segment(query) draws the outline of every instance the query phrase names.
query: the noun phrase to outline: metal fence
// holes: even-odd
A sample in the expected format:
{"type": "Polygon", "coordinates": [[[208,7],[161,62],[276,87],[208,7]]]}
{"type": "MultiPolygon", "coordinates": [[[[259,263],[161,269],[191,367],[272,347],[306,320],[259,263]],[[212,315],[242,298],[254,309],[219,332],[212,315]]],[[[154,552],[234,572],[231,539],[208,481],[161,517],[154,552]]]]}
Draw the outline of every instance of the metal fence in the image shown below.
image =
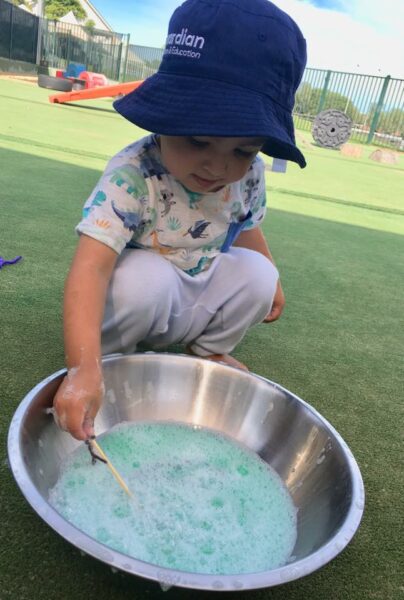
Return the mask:
{"type": "Polygon", "coordinates": [[[125,81],[137,80],[146,78],[156,72],[163,56],[163,49],[142,46],[130,44],[128,48],[128,53],[124,77],[125,81]]]}
{"type": "MultiPolygon", "coordinates": [[[[72,62],[85,64],[87,70],[102,73],[109,79],[123,81],[145,79],[157,70],[163,55],[163,49],[130,44],[129,35],[95,29],[90,27],[66,24],[55,20],[41,19],[13,5],[6,0],[0,0],[0,57],[48,65],[55,68],[64,69],[72,62]]],[[[404,80],[359,74],[307,68],[297,92],[294,113],[295,124],[298,129],[311,130],[316,115],[323,110],[331,108],[343,111],[353,120],[353,127],[350,140],[362,143],[371,143],[404,151],[404,80]]]]}
{"type": "Polygon", "coordinates": [[[0,0],[0,57],[4,57],[13,60],[17,60],[35,63],[36,58],[38,31],[38,17],[18,8],[5,0],[0,0]]]}
{"type": "MultiPolygon", "coordinates": [[[[350,141],[379,145],[404,150],[404,80],[376,76],[307,68],[297,93],[294,111],[294,121],[297,129],[311,130],[314,119],[319,112],[331,108],[344,112],[352,119],[353,125],[350,141]]],[[[157,70],[163,55],[163,49],[129,45],[127,62],[124,77],[125,81],[147,78],[157,70]]]]}
{"type": "Polygon", "coordinates": [[[294,111],[294,119],[296,127],[300,129],[311,130],[312,124],[317,114],[323,110],[331,108],[343,111],[352,119],[353,125],[350,141],[393,147],[404,151],[404,80],[359,74],[307,68],[297,93],[294,111]]]}
{"type": "Polygon", "coordinates": [[[101,30],[90,27],[76,25],[65,23],[55,20],[42,19],[12,4],[6,0],[0,0],[0,57],[32,63],[40,63],[47,66],[64,70],[70,62],[86,64],[86,70],[102,73],[108,78],[121,81],[124,77],[124,71],[129,40],[129,34],[123,34],[101,30]]]}
{"type": "Polygon", "coordinates": [[[129,41],[129,34],[121,34],[82,26],[72,25],[55,20],[40,19],[41,50],[40,55],[41,63],[56,68],[65,69],[70,62],[79,63],[86,65],[86,70],[104,74],[107,78],[115,80],[123,79],[126,54],[129,41]]]}

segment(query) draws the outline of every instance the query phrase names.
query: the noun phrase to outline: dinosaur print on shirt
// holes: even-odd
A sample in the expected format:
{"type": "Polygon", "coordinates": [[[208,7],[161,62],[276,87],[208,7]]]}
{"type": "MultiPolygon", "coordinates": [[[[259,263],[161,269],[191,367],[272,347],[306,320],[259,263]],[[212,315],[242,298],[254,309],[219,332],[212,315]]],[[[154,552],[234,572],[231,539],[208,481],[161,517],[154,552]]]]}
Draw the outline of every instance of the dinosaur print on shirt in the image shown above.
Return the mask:
{"type": "Polygon", "coordinates": [[[227,251],[241,230],[251,229],[259,224],[265,215],[266,205],[264,164],[261,158],[256,157],[242,180],[227,185],[218,191],[204,194],[190,191],[171,175],[162,163],[160,150],[155,135],[149,135],[125,148],[112,158],[83,209],[83,217],[76,229],[78,233],[83,233],[109,246],[119,254],[126,248],[139,248],[158,253],[191,276],[196,276],[202,271],[208,269],[212,261],[222,251],[227,251]]]}

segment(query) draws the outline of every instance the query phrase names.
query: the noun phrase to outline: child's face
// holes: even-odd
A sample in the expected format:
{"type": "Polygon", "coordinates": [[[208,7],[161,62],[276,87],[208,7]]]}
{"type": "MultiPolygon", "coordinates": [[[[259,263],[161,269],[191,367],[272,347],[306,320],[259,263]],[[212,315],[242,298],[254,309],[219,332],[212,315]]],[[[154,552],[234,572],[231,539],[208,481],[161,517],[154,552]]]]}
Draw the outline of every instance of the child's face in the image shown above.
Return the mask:
{"type": "Polygon", "coordinates": [[[231,138],[196,136],[171,136],[159,135],[159,141],[163,163],[170,173],[188,189],[194,192],[204,193],[217,191],[226,185],[241,179],[246,173],[256,155],[264,143],[265,139],[257,137],[231,138]]]}

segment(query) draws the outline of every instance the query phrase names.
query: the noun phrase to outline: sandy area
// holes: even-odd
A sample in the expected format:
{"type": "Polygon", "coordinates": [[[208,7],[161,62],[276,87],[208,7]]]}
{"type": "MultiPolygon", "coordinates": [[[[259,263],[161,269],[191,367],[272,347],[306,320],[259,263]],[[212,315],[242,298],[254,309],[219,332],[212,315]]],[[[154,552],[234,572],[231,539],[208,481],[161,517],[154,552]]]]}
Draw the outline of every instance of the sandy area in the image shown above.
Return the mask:
{"type": "Polygon", "coordinates": [[[4,72],[0,71],[0,80],[9,80],[20,81],[24,83],[33,84],[37,85],[37,75],[31,74],[18,73],[8,72],[4,72]]]}

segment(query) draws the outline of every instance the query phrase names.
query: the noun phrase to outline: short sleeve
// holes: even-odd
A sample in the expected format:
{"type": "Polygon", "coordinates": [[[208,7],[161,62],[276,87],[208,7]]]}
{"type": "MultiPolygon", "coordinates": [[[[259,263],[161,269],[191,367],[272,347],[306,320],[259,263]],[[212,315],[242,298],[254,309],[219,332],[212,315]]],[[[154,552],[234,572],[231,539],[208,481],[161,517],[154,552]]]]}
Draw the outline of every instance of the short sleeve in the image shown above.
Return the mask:
{"type": "Polygon", "coordinates": [[[127,244],[142,226],[145,207],[148,203],[149,195],[146,183],[143,175],[139,168],[131,164],[121,164],[117,166],[108,166],[83,208],[83,218],[75,230],[80,234],[84,234],[107,245],[120,254],[127,244]]]}
{"type": "Polygon", "coordinates": [[[266,196],[265,173],[265,163],[260,157],[256,157],[251,168],[248,172],[243,181],[243,192],[245,206],[248,207],[251,214],[250,218],[246,220],[243,226],[243,230],[248,230],[258,226],[262,223],[266,212],[266,196]]]}

